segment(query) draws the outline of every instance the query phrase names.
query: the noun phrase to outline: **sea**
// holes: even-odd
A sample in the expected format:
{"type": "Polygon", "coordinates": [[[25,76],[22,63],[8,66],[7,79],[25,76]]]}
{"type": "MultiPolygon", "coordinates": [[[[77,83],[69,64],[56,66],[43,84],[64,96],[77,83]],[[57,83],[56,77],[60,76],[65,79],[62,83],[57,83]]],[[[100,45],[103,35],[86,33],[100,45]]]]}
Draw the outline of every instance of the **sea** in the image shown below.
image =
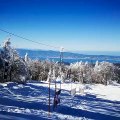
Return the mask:
{"type": "MultiPolygon", "coordinates": [[[[82,61],[83,62],[94,63],[92,64],[96,63],[96,61],[100,62],[104,61],[112,63],[120,63],[120,56],[108,55],[89,55],[74,53],[69,52],[65,52],[63,53],[63,57],[62,61],[67,64],[78,62],[82,61]]],[[[60,53],[57,51],[51,51],[35,50],[29,50],[23,49],[19,49],[17,50],[20,56],[24,58],[25,54],[28,53],[29,58],[33,59],[33,60],[37,59],[38,60],[42,60],[40,61],[47,60],[56,62],[60,62],[60,53]]]]}

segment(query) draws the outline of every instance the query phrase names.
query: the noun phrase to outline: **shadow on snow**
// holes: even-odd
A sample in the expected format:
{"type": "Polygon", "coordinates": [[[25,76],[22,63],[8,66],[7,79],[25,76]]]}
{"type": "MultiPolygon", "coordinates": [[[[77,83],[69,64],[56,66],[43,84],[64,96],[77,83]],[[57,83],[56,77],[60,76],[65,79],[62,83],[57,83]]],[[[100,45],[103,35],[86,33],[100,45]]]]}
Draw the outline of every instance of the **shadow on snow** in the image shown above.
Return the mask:
{"type": "MultiPolygon", "coordinates": [[[[40,119],[41,120],[48,119],[48,113],[47,115],[48,107],[48,87],[38,86],[30,84],[20,85],[19,85],[15,83],[11,83],[6,87],[0,86],[0,105],[4,108],[1,108],[0,115],[0,119],[2,118],[5,120],[11,119],[22,120],[26,119],[25,120],[29,119],[34,120],[40,119]],[[7,105],[8,110],[9,108],[10,110],[11,106],[18,108],[18,109],[22,108],[31,110],[38,111],[42,110],[43,111],[47,113],[42,115],[44,116],[40,116],[39,114],[31,114],[17,113],[10,111],[4,110],[7,105]]],[[[54,91],[55,90],[51,89],[51,111],[54,115],[55,111],[57,114],[70,115],[76,117],[83,117],[91,119],[104,120],[119,120],[120,118],[120,102],[107,100],[96,98],[96,95],[87,94],[84,96],[77,95],[74,97],[70,96],[69,91],[63,90],[62,89],[61,98],[61,102],[60,104],[54,112],[52,108],[54,108],[52,106],[54,95],[54,91]]],[[[58,119],[57,115],[56,114],[54,119],[58,119]]]]}

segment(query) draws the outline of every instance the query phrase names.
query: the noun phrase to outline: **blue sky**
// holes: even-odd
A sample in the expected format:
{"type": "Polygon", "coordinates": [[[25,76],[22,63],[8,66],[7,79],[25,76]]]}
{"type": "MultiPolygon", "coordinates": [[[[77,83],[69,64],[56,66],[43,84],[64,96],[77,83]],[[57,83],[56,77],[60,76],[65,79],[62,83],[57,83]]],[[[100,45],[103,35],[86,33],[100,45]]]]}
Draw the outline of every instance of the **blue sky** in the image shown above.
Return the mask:
{"type": "MultiPolygon", "coordinates": [[[[0,28],[6,30],[33,40],[59,47],[62,46],[67,50],[76,51],[120,51],[120,6],[120,0],[0,0],[0,28]]],[[[11,36],[12,42],[14,47],[24,48],[43,49],[55,49],[44,46],[28,42],[17,37],[11,36]]],[[[9,36],[9,35],[0,31],[0,43],[2,43],[5,38],[9,36]]]]}

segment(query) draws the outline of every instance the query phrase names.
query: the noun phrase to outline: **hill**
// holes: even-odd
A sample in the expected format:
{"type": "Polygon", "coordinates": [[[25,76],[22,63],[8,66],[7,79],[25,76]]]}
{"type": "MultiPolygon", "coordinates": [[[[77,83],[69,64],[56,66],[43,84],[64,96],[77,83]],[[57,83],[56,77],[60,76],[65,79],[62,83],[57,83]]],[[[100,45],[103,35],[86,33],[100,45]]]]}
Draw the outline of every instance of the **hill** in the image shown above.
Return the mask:
{"type": "MultiPolygon", "coordinates": [[[[95,63],[98,59],[99,62],[103,61],[106,61],[114,63],[120,63],[120,56],[116,56],[102,55],[88,55],[76,53],[68,52],[64,52],[63,54],[63,58],[65,62],[69,62],[70,63],[80,61],[82,60],[84,62],[86,61],[95,63]]],[[[45,50],[39,50],[23,49],[17,49],[17,50],[20,55],[20,56],[24,57],[27,52],[29,56],[31,59],[40,59],[42,60],[47,59],[51,59],[49,60],[54,59],[55,61],[59,61],[60,53],[59,51],[45,50]]]]}

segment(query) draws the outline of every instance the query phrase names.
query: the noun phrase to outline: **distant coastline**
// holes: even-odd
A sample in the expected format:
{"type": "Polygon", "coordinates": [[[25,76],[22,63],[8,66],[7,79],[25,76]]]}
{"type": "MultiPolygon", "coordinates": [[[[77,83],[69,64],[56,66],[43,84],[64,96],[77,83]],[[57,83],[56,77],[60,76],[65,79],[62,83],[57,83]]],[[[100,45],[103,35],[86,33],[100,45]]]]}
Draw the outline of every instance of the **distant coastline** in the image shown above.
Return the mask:
{"type": "MultiPolygon", "coordinates": [[[[95,63],[97,61],[101,62],[102,61],[106,61],[114,63],[120,63],[120,56],[106,55],[90,55],[77,53],[69,52],[64,52],[63,55],[64,56],[63,59],[65,62],[69,62],[71,63],[79,61],[87,62],[86,61],[95,63]]],[[[59,51],[45,50],[40,50],[36,49],[38,50],[24,49],[17,49],[17,50],[21,57],[24,57],[25,54],[28,53],[28,56],[32,59],[38,59],[43,60],[47,59],[52,60],[59,61],[60,53],[59,51]]]]}

